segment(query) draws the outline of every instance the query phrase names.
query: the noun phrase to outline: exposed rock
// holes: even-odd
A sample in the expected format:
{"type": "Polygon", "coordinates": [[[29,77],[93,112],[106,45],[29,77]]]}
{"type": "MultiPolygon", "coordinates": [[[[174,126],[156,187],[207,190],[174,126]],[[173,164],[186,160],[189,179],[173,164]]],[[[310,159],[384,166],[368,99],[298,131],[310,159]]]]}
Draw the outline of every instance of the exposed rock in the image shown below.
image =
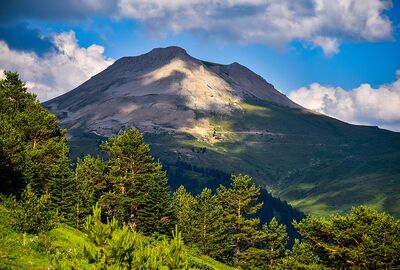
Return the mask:
{"type": "Polygon", "coordinates": [[[148,53],[134,57],[123,57],[106,69],[75,89],[63,95],[45,103],[45,106],[62,118],[63,125],[70,130],[81,129],[105,136],[109,136],[126,127],[136,127],[145,132],[156,132],[167,129],[190,134],[200,139],[212,143],[217,140],[214,136],[207,120],[201,117],[208,114],[228,114],[241,109],[240,102],[247,98],[256,98],[269,101],[287,107],[296,108],[300,107],[278,91],[261,77],[238,63],[223,65],[201,61],[188,55],[184,49],[177,47],[156,48],[148,53]]]}

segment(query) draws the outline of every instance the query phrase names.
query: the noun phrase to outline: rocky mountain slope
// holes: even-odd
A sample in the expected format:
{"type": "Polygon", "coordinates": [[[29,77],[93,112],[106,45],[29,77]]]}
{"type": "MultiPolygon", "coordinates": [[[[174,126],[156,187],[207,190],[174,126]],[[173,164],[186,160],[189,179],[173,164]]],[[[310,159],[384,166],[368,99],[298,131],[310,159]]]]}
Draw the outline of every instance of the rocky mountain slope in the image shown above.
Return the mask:
{"type": "Polygon", "coordinates": [[[189,133],[197,137],[205,136],[210,128],[210,122],[205,118],[196,117],[200,113],[206,113],[228,114],[235,110],[241,110],[240,102],[247,98],[256,98],[264,100],[268,100],[281,105],[293,108],[300,107],[276,90],[259,76],[237,63],[229,65],[219,65],[198,60],[188,55],[184,49],[177,47],[169,47],[164,49],[155,49],[148,53],[137,57],[125,57],[120,59],[108,68],[72,91],[45,104],[54,112],[64,116],[63,123],[69,129],[83,128],[100,135],[109,136],[128,126],[134,126],[145,132],[156,132],[160,130],[165,130],[189,133]]]}
{"type": "Polygon", "coordinates": [[[136,127],[145,133],[146,141],[151,144],[154,153],[163,162],[176,185],[183,183],[195,190],[205,186],[218,186],[217,176],[237,172],[250,174],[270,191],[305,211],[323,215],[331,211],[344,210],[355,204],[367,204],[400,216],[400,134],[376,128],[351,125],[307,110],[294,103],[262,78],[238,63],[224,65],[206,62],[193,58],[181,47],[159,48],[140,56],[122,58],[106,69],[75,89],[43,104],[62,119],[62,125],[68,129],[71,148],[75,157],[83,153],[92,153],[100,140],[129,127],[136,127]]]}

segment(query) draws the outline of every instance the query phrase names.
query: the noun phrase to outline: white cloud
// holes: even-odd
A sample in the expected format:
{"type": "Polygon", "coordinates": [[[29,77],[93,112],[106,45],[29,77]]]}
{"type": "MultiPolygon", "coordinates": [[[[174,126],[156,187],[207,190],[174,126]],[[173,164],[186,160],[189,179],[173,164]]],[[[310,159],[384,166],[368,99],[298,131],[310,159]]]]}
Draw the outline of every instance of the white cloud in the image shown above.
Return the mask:
{"type": "Polygon", "coordinates": [[[27,86],[30,91],[36,93],[40,101],[45,101],[69,91],[112,64],[113,60],[105,57],[103,47],[95,44],[85,48],[79,47],[74,31],[57,34],[52,36],[52,40],[57,50],[40,57],[36,54],[32,52],[23,52],[10,49],[6,43],[0,40],[0,69],[6,70],[17,71],[23,80],[27,82],[27,86]]]}
{"type": "Polygon", "coordinates": [[[340,44],[344,42],[361,41],[373,42],[392,39],[393,31],[392,21],[383,13],[393,7],[392,0],[172,0],[119,0],[115,1],[99,0],[65,1],[43,0],[31,1],[16,0],[12,1],[0,1],[0,21],[19,17],[43,20],[47,18],[63,20],[69,20],[73,18],[87,18],[91,16],[109,16],[114,18],[131,19],[142,23],[148,29],[147,33],[158,38],[170,34],[175,34],[187,31],[221,41],[232,43],[248,44],[259,43],[281,48],[293,41],[299,41],[308,47],[321,47],[325,54],[330,55],[339,52],[340,44]],[[21,4],[26,8],[21,10],[21,4]]]}
{"type": "Polygon", "coordinates": [[[317,83],[314,83],[307,87],[300,88],[290,93],[289,98],[301,105],[312,110],[337,118],[341,120],[355,124],[372,125],[376,125],[380,127],[396,131],[400,131],[400,78],[397,78],[394,82],[374,88],[370,85],[366,83],[362,84],[358,87],[347,91],[339,87],[329,87],[323,86],[317,83]]]}
{"type": "Polygon", "coordinates": [[[322,48],[327,55],[339,52],[339,44],[344,40],[351,41],[380,41],[392,38],[392,22],[382,13],[387,9],[391,8],[392,4],[390,0],[300,0],[296,1],[290,0],[179,0],[172,1],[165,0],[119,0],[119,17],[130,18],[140,21],[155,35],[163,35],[167,33],[177,33],[185,31],[191,31],[212,36],[229,42],[233,41],[241,43],[261,43],[281,47],[294,40],[299,40],[322,48]]]}
{"type": "Polygon", "coordinates": [[[339,46],[338,42],[336,38],[318,37],[312,40],[312,42],[316,45],[320,46],[326,55],[331,55],[335,54],[339,52],[339,46]]]}

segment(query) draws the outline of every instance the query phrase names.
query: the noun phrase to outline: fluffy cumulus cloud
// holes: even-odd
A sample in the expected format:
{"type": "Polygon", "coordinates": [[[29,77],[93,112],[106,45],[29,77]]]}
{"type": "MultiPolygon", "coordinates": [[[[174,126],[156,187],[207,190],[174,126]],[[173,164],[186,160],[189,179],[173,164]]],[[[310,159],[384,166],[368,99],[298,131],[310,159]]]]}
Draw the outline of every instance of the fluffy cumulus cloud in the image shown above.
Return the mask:
{"type": "Polygon", "coordinates": [[[178,33],[184,31],[191,31],[241,43],[261,43],[281,47],[294,40],[298,40],[310,45],[322,48],[326,55],[338,53],[340,42],[344,40],[357,41],[380,41],[392,38],[392,22],[382,13],[393,5],[391,1],[379,0],[301,0],[297,1],[289,0],[180,0],[173,1],[165,0],[118,0],[119,12],[118,16],[131,18],[142,22],[153,34],[178,33]]]}
{"type": "Polygon", "coordinates": [[[391,39],[393,28],[390,19],[383,13],[392,7],[392,0],[262,0],[119,0],[115,1],[99,0],[69,0],[65,1],[43,0],[31,1],[15,0],[13,1],[0,1],[0,22],[12,19],[25,18],[68,20],[87,18],[91,16],[110,16],[116,18],[126,18],[141,22],[148,29],[148,33],[154,36],[159,37],[169,33],[179,33],[187,31],[228,42],[235,42],[244,44],[259,43],[281,48],[294,40],[302,42],[309,47],[321,47],[327,56],[339,52],[340,43],[344,41],[365,41],[372,42],[391,39]]]}
{"type": "Polygon", "coordinates": [[[337,118],[350,123],[368,125],[376,125],[380,127],[396,131],[400,131],[400,69],[396,73],[398,76],[397,80],[389,84],[382,85],[377,88],[373,88],[368,84],[362,84],[358,87],[347,91],[339,87],[329,87],[323,86],[317,83],[314,83],[307,87],[300,88],[290,93],[289,98],[301,105],[312,110],[337,118]]]}
{"type": "Polygon", "coordinates": [[[40,101],[45,101],[71,90],[91,77],[104,69],[114,61],[104,56],[104,47],[97,45],[92,45],[87,48],[83,48],[78,45],[74,31],[52,35],[51,41],[55,49],[43,55],[39,56],[34,52],[18,51],[10,48],[4,41],[0,40],[0,69],[5,70],[18,71],[22,79],[27,82],[27,86],[29,90],[37,94],[40,101]]]}

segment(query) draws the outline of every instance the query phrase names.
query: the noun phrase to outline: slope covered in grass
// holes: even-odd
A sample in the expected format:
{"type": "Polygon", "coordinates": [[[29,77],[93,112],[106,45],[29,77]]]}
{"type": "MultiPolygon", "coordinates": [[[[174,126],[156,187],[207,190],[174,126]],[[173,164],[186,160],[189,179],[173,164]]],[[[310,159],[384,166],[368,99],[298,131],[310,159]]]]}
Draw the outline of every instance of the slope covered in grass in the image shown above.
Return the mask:
{"type": "MultiPolygon", "coordinates": [[[[61,224],[49,232],[36,235],[16,232],[12,228],[13,220],[2,218],[0,221],[0,269],[73,269],[72,266],[79,267],[77,269],[96,269],[94,265],[90,264],[88,259],[85,255],[84,248],[88,249],[93,248],[93,243],[89,240],[88,235],[76,229],[64,224],[61,224]]],[[[187,249],[187,259],[190,265],[188,269],[204,269],[229,270],[233,268],[216,261],[206,256],[198,254],[194,251],[187,249]]],[[[138,235],[138,239],[148,254],[141,254],[141,259],[159,254],[165,243],[148,237],[138,235]]],[[[0,205],[0,216],[5,217],[9,217],[9,210],[0,205]]]]}
{"type": "MultiPolygon", "coordinates": [[[[242,104],[243,110],[230,115],[215,115],[209,117],[214,126],[214,136],[220,138],[219,142],[212,144],[189,137],[180,137],[169,134],[150,135],[146,138],[152,146],[154,152],[164,163],[176,165],[178,160],[189,164],[193,167],[205,168],[204,173],[191,178],[197,178],[200,186],[207,185],[207,170],[220,170],[227,173],[242,172],[253,175],[255,180],[276,195],[309,214],[324,215],[335,210],[346,211],[353,205],[365,204],[398,216],[400,215],[399,203],[400,199],[400,134],[372,127],[351,125],[328,117],[303,110],[285,108],[263,101],[250,100],[242,104]]],[[[196,171],[189,169],[193,175],[196,171]]],[[[209,177],[208,181],[215,179],[209,177]]]]}

